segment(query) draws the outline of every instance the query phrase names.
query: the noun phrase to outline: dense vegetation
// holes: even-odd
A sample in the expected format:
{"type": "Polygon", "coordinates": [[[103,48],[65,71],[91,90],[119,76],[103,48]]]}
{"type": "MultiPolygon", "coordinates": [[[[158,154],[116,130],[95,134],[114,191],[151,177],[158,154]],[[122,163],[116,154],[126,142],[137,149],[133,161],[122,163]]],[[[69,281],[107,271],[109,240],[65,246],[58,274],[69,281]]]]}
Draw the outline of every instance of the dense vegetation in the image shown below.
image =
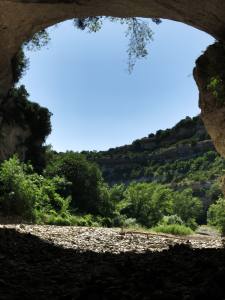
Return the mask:
{"type": "Polygon", "coordinates": [[[2,163],[0,173],[1,194],[0,201],[1,211],[6,215],[22,216],[26,220],[42,223],[55,224],[74,224],[91,225],[116,226],[143,226],[149,228],[161,224],[172,225],[170,224],[186,225],[193,229],[197,226],[196,222],[201,213],[202,207],[200,199],[192,196],[192,191],[187,189],[180,193],[174,191],[168,187],[154,183],[133,183],[126,187],[125,185],[115,185],[110,188],[103,180],[100,171],[97,166],[89,162],[79,154],[68,152],[60,155],[60,157],[53,158],[46,170],[45,176],[39,175],[35,173],[31,165],[21,163],[16,156],[2,163]]]}
{"type": "Polygon", "coordinates": [[[179,151],[182,146],[197,147],[199,143],[206,143],[207,136],[202,129],[201,120],[197,117],[180,122],[172,129],[152,135],[146,139],[157,139],[154,150],[141,150],[146,138],[139,141],[138,151],[134,143],[130,146],[126,146],[116,149],[112,149],[107,152],[89,152],[77,153],[73,152],[59,153],[52,151],[49,146],[45,155],[46,166],[41,175],[37,174],[31,164],[21,163],[16,156],[2,163],[0,171],[0,208],[3,215],[20,216],[25,220],[38,223],[69,225],[148,228],[161,232],[179,234],[189,234],[201,224],[210,224],[225,232],[225,201],[222,197],[219,187],[219,178],[223,173],[225,164],[223,159],[217,155],[209,140],[199,151],[187,152],[179,151]],[[129,158],[130,164],[121,164],[121,169],[126,171],[127,166],[147,170],[151,169],[150,175],[145,175],[144,179],[138,172],[136,176],[129,176],[132,172],[118,176],[117,182],[105,181],[111,177],[103,176],[106,167],[103,163],[107,157],[115,181],[115,174],[110,159],[114,162],[114,168],[118,167],[117,162],[122,154],[124,160],[129,158]],[[166,148],[169,149],[175,145],[177,156],[173,160],[174,154],[166,160],[166,148]],[[189,136],[185,140],[177,133],[188,125],[189,136]],[[196,138],[194,145],[190,145],[194,135],[189,133],[193,131],[196,138]],[[144,158],[148,155],[153,161],[146,160],[147,167],[144,164],[144,158]],[[198,130],[192,128],[196,123],[201,125],[198,130]],[[136,154],[144,157],[138,160],[136,154]],[[158,158],[164,154],[164,161],[158,158]],[[175,134],[177,139],[173,140],[175,134]],[[209,150],[205,152],[205,147],[209,150]]]}

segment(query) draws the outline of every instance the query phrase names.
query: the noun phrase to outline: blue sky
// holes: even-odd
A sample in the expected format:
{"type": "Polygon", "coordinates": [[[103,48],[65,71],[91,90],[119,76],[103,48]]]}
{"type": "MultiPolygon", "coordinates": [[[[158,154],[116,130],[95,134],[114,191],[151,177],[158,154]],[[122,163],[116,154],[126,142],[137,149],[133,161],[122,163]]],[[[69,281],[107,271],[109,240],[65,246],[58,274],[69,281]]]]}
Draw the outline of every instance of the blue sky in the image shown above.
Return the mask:
{"type": "Polygon", "coordinates": [[[74,29],[71,21],[64,22],[56,27],[50,29],[51,41],[48,47],[36,52],[26,52],[30,60],[30,68],[20,83],[24,84],[30,94],[30,99],[47,107],[53,113],[52,122],[53,132],[46,142],[52,144],[54,149],[58,151],[72,150],[76,151],[89,150],[104,150],[113,147],[131,143],[135,139],[143,137],[154,131],[171,127],[186,116],[194,116],[199,113],[198,104],[198,91],[192,75],[195,60],[199,57],[209,44],[213,43],[213,38],[202,32],[180,23],[165,20],[159,25],[151,24],[154,32],[154,41],[149,44],[149,57],[137,62],[132,75],[127,72],[127,49],[128,41],[125,36],[126,26],[106,21],[100,32],[92,34],[74,29]]]}

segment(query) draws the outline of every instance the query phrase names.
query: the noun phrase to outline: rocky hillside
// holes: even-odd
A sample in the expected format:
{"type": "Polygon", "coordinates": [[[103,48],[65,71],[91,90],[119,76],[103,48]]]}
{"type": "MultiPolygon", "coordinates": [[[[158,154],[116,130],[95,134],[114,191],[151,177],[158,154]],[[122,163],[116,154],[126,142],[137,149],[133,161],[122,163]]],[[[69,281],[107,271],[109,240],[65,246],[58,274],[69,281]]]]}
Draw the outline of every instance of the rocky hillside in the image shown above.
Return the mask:
{"type": "Polygon", "coordinates": [[[193,118],[187,117],[170,129],[162,130],[141,139],[135,140],[132,144],[100,152],[84,152],[88,159],[97,163],[102,170],[104,179],[111,185],[117,183],[123,183],[128,184],[132,181],[138,181],[155,182],[168,185],[176,190],[181,190],[185,188],[191,188],[194,195],[202,199],[206,211],[209,205],[221,195],[219,178],[223,175],[225,167],[225,160],[218,155],[206,131],[203,123],[199,116],[193,118]]]}
{"type": "Polygon", "coordinates": [[[206,131],[202,121],[199,116],[193,118],[187,117],[170,129],[156,131],[156,134],[149,134],[149,136],[134,141],[131,145],[127,145],[105,151],[95,153],[93,152],[85,152],[86,156],[91,160],[95,161],[102,169],[104,177],[109,183],[126,182],[133,180],[143,180],[147,181],[157,180],[156,176],[149,170],[168,164],[173,164],[174,162],[192,160],[202,156],[209,152],[211,153],[211,156],[217,157],[217,154],[211,140],[206,131]]]}

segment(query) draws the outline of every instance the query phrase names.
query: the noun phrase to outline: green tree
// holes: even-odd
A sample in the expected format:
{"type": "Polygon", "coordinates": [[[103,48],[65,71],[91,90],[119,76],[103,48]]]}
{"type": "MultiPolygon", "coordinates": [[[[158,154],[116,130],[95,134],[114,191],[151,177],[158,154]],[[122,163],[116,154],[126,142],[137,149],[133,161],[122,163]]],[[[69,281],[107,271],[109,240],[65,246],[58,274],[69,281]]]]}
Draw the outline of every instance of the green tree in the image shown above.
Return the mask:
{"type": "Polygon", "coordinates": [[[64,177],[70,182],[72,183],[71,189],[71,193],[72,197],[71,206],[73,209],[77,209],[81,212],[97,214],[101,214],[102,204],[103,200],[101,197],[102,194],[107,194],[103,188],[101,189],[103,180],[101,173],[99,169],[96,164],[88,162],[84,155],[78,153],[72,152],[61,153],[54,155],[54,157],[49,163],[46,169],[45,174],[51,177],[57,176],[64,177]]]}
{"type": "Polygon", "coordinates": [[[196,222],[200,216],[202,212],[202,203],[200,199],[196,197],[193,197],[191,189],[185,189],[185,190],[177,192],[174,193],[174,197],[173,202],[174,204],[173,209],[173,213],[177,215],[184,221],[187,226],[190,226],[193,230],[197,226],[196,222]]]}
{"type": "Polygon", "coordinates": [[[122,211],[124,213],[130,218],[134,218],[142,225],[149,227],[156,225],[161,219],[165,215],[170,215],[172,212],[172,190],[164,186],[152,183],[132,183],[127,189],[125,193],[125,197],[124,201],[126,205],[122,211]]]}

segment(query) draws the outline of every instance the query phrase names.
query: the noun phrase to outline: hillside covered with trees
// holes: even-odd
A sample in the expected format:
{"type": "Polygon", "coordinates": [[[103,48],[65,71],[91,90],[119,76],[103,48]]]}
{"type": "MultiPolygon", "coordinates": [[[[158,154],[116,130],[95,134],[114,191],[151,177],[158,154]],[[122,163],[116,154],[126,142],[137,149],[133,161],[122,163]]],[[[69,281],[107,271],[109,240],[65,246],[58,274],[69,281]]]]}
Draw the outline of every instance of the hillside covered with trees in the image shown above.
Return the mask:
{"type": "Polygon", "coordinates": [[[210,204],[214,202],[221,194],[220,185],[220,177],[224,174],[225,162],[217,153],[206,131],[203,123],[199,116],[193,118],[187,117],[170,129],[156,131],[156,134],[151,134],[147,137],[136,140],[131,144],[101,152],[83,152],[88,160],[96,162],[102,171],[104,179],[111,185],[121,183],[128,184],[133,181],[138,182],[152,182],[168,186],[176,191],[182,191],[188,188],[192,191],[193,195],[200,198],[203,204],[204,215],[206,216],[206,212],[210,204]]]}
{"type": "Polygon", "coordinates": [[[147,137],[133,142],[132,144],[102,152],[87,152],[77,153],[72,151],[57,153],[49,147],[45,147],[44,159],[45,165],[32,165],[32,161],[24,163],[15,156],[3,162],[0,169],[0,203],[1,215],[9,217],[18,217],[29,222],[44,224],[94,226],[145,228],[150,228],[156,231],[185,234],[189,234],[200,225],[208,223],[224,231],[225,229],[224,201],[220,188],[220,177],[224,174],[225,162],[216,152],[209,138],[199,117],[191,118],[187,117],[171,129],[158,131],[155,135],[151,134],[147,137]]]}

